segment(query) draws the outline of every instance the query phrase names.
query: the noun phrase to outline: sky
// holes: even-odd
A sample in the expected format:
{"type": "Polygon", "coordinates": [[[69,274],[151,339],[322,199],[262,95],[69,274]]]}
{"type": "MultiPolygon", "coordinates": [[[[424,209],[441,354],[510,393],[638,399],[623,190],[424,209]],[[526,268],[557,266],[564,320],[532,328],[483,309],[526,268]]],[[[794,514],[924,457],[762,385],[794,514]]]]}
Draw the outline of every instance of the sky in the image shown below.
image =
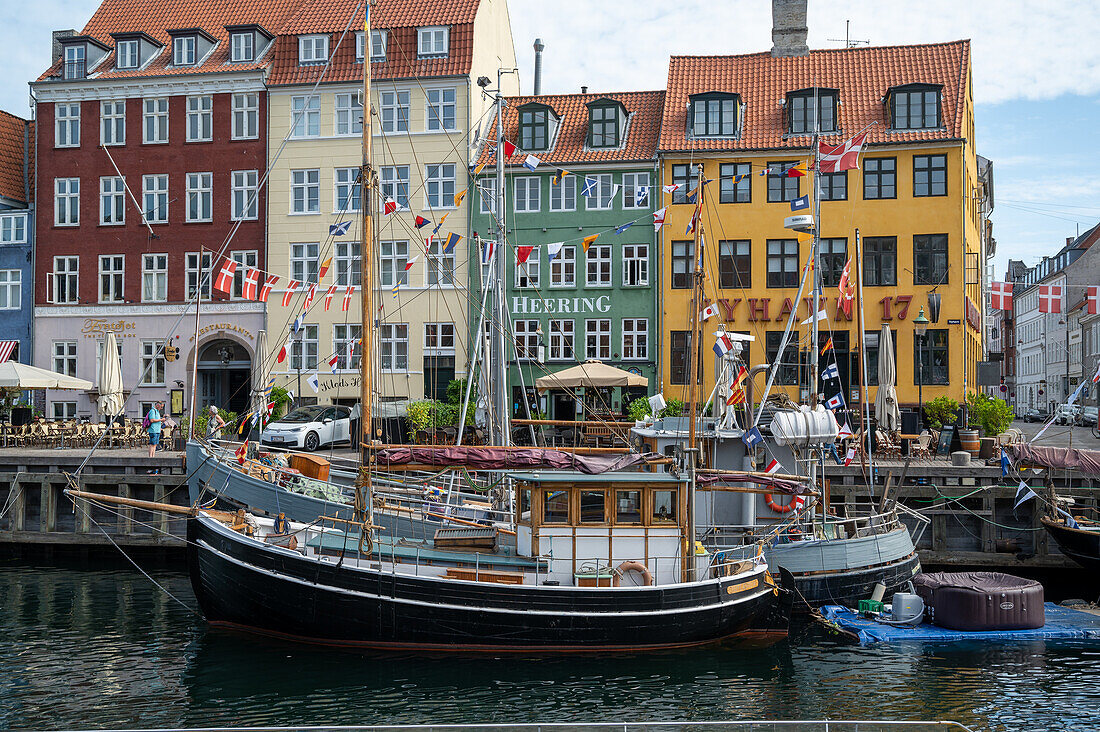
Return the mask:
{"type": "MultiPolygon", "coordinates": [[[[994,162],[995,189],[994,232],[998,247],[993,270],[999,280],[1009,256],[1033,264],[1044,255],[1052,255],[1071,237],[1100,222],[1100,145],[1095,132],[1100,116],[1100,43],[1095,43],[1095,30],[1100,27],[1100,5],[1088,0],[925,0],[915,3],[851,0],[811,0],[808,20],[810,48],[843,48],[848,20],[850,38],[881,46],[972,39],[978,152],[994,162]]],[[[771,48],[771,3],[766,0],[634,0],[601,4],[590,0],[508,0],[523,93],[531,93],[534,38],[545,42],[543,92],[568,94],[587,84],[591,92],[663,89],[670,54],[726,54],[765,51],[771,48]]],[[[28,82],[41,74],[49,63],[51,30],[68,28],[81,29],[98,4],[98,0],[37,0],[0,26],[0,47],[5,49],[8,70],[0,87],[0,108],[15,114],[30,116],[28,82]]]]}

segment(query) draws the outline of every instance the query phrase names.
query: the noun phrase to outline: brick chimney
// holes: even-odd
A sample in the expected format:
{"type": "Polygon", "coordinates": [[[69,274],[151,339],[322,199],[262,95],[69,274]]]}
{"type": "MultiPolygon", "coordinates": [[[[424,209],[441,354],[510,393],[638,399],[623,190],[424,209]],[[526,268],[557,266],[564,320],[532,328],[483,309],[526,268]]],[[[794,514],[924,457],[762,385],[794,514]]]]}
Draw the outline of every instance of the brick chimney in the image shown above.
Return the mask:
{"type": "Polygon", "coordinates": [[[773,30],[772,28],[773,46],[770,54],[774,57],[783,57],[806,56],[809,52],[807,41],[808,30],[807,23],[807,0],[772,0],[773,30]]]}
{"type": "Polygon", "coordinates": [[[67,30],[56,30],[52,32],[52,62],[56,62],[62,60],[63,50],[60,39],[71,37],[76,35],[76,31],[72,29],[67,30]]]}

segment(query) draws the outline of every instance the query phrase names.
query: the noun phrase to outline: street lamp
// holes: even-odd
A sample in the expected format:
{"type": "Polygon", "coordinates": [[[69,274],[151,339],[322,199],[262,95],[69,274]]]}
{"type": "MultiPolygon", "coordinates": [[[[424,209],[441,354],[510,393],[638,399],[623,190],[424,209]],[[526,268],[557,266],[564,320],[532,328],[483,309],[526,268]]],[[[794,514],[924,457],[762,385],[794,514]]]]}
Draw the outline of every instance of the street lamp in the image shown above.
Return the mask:
{"type": "Polygon", "coordinates": [[[918,339],[918,392],[919,410],[921,422],[923,425],[923,345],[928,326],[930,322],[924,313],[923,305],[919,311],[918,315],[913,322],[914,332],[918,339]]]}

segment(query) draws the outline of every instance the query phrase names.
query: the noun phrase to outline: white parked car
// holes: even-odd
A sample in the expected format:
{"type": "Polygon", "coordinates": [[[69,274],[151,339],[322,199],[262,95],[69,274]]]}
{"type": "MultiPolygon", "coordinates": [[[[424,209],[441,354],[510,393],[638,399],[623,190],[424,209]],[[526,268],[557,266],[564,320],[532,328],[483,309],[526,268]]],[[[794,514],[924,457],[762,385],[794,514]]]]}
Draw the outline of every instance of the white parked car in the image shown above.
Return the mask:
{"type": "Polygon", "coordinates": [[[1081,407],[1078,405],[1072,405],[1064,404],[1059,406],[1056,415],[1056,422],[1061,425],[1070,425],[1075,424],[1080,421],[1081,413],[1081,407]]]}
{"type": "Polygon", "coordinates": [[[351,411],[348,407],[329,405],[317,405],[300,407],[267,426],[261,434],[261,443],[269,446],[313,451],[324,445],[351,441],[351,411]]]}

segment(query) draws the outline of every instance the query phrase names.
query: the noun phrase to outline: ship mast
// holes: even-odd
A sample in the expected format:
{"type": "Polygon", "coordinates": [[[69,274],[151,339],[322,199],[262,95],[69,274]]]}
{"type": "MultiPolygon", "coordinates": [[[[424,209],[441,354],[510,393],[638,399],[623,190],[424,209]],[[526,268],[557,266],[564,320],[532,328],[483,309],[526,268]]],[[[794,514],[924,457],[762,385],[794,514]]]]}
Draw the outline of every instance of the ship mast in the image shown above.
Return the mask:
{"type": "Polygon", "coordinates": [[[689,360],[689,402],[687,414],[689,419],[688,442],[686,450],[689,481],[685,510],[687,522],[687,533],[683,554],[684,579],[688,570],[693,570],[694,545],[696,533],[694,505],[695,495],[695,474],[699,450],[696,440],[697,410],[699,372],[702,334],[702,324],[700,315],[704,278],[702,245],[704,246],[702,216],[705,182],[703,164],[698,164],[697,169],[697,202],[693,216],[695,220],[694,231],[692,293],[690,318],[691,330],[689,360]]]}
{"type": "MultiPolygon", "coordinates": [[[[504,183],[505,162],[504,157],[503,106],[502,79],[507,70],[499,69],[496,99],[496,183],[495,187],[496,231],[495,255],[492,259],[492,271],[489,278],[492,289],[492,305],[490,319],[491,342],[489,352],[490,379],[486,382],[490,392],[490,445],[510,446],[510,435],[508,406],[510,401],[506,392],[507,376],[506,347],[507,320],[504,297],[506,233],[507,235],[504,183]]],[[[483,338],[485,334],[479,333],[476,337],[483,338]]]]}
{"type": "MultiPolygon", "coordinates": [[[[357,519],[365,522],[371,501],[371,476],[370,472],[372,433],[372,406],[373,400],[372,373],[373,335],[375,322],[373,277],[374,243],[373,209],[375,174],[372,164],[371,137],[372,124],[371,79],[371,61],[366,57],[363,64],[364,71],[362,97],[362,164],[360,174],[362,222],[360,259],[361,279],[361,334],[360,367],[361,382],[360,397],[360,438],[362,459],[355,500],[357,519]],[[359,488],[365,488],[366,499],[360,493],[359,488]]],[[[364,38],[369,50],[371,35],[370,12],[371,0],[364,0],[364,38]]]]}

